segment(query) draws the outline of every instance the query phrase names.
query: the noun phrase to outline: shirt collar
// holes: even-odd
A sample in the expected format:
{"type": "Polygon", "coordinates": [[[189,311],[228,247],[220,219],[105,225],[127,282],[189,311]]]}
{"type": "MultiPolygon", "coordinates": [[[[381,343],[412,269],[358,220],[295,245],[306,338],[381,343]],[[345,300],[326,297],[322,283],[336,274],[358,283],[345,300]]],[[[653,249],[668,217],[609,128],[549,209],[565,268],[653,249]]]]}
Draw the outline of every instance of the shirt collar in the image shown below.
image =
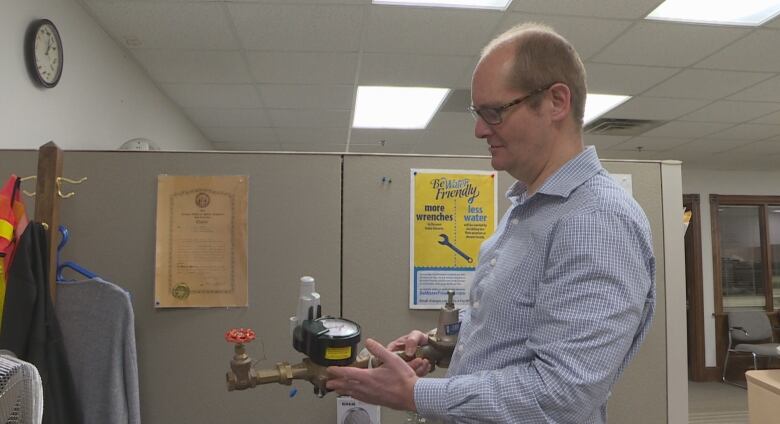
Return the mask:
{"type": "MultiPolygon", "coordinates": [[[[563,197],[568,197],[573,190],[598,173],[603,169],[598,157],[594,146],[588,146],[578,155],[566,163],[544,182],[537,192],[548,195],[563,197]]],[[[506,197],[514,204],[523,203],[527,197],[527,185],[521,181],[517,181],[507,190],[506,197]]]]}

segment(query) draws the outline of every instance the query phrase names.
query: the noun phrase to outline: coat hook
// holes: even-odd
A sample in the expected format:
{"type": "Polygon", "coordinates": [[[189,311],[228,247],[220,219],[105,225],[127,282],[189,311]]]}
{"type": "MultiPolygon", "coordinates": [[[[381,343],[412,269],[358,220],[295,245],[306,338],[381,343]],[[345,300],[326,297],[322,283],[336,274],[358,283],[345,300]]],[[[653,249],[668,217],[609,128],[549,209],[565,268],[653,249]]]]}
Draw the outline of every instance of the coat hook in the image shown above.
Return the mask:
{"type": "Polygon", "coordinates": [[[381,182],[384,183],[392,183],[392,179],[389,177],[382,177],[381,182]]]}
{"type": "Polygon", "coordinates": [[[80,184],[87,180],[87,177],[80,178],[79,180],[73,180],[68,178],[62,177],[57,177],[56,180],[57,191],[58,195],[62,198],[69,198],[75,195],[75,192],[71,192],[64,195],[61,190],[62,182],[63,181],[74,184],[80,184]]]}
{"type": "MultiPolygon", "coordinates": [[[[18,179],[22,182],[30,180],[34,180],[38,178],[37,177],[36,175],[31,175],[33,176],[29,176],[18,179]]],[[[26,190],[22,189],[22,192],[26,195],[30,197],[34,197],[36,193],[34,192],[30,192],[26,190]]]]}

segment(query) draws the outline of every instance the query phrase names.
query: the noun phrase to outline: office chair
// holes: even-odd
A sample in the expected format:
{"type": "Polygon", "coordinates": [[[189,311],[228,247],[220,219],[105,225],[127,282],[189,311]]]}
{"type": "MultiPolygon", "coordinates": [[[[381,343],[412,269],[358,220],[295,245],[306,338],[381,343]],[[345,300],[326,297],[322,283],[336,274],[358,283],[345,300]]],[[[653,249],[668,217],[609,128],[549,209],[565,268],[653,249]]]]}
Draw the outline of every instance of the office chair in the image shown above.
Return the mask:
{"type": "Polygon", "coordinates": [[[768,317],[764,311],[736,311],[728,313],[729,341],[723,367],[722,382],[744,388],[746,386],[727,380],[726,375],[729,358],[731,354],[738,355],[751,355],[753,359],[753,367],[758,370],[758,357],[780,358],[780,344],[774,343],[773,330],[768,317]],[[757,343],[769,340],[769,343],[757,343]]]}

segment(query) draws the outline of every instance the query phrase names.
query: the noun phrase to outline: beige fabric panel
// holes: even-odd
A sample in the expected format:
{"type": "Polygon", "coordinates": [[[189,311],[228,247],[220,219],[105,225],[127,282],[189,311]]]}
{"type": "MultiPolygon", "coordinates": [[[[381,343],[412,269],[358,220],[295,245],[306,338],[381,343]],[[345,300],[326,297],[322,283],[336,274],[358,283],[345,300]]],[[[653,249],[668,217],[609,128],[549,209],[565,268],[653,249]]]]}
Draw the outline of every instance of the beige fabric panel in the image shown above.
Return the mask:
{"type": "MultiPolygon", "coordinates": [[[[490,170],[490,161],[486,159],[416,157],[394,157],[348,156],[344,164],[344,220],[343,315],[360,323],[366,335],[386,343],[412,329],[427,330],[436,326],[437,311],[408,310],[409,274],[409,230],[410,168],[471,169],[490,170]],[[382,178],[392,178],[392,184],[382,183],[382,178]]],[[[638,356],[614,390],[609,406],[609,422],[614,423],[654,424],[666,422],[666,376],[663,274],[663,256],[658,254],[657,280],[659,305],[655,324],[638,356]]],[[[605,167],[612,172],[632,174],[634,196],[646,212],[653,228],[655,252],[661,252],[663,247],[662,229],[660,168],[658,163],[605,162],[605,167]]],[[[498,181],[499,217],[509,206],[504,194],[513,180],[505,173],[500,173],[498,181]]],[[[403,414],[384,408],[382,414],[392,422],[402,422],[403,414]]]]}
{"type": "Polygon", "coordinates": [[[667,387],[667,367],[666,360],[667,344],[666,333],[665,276],[663,224],[661,167],[660,163],[604,161],[603,166],[613,174],[632,174],[632,189],[634,197],[641,206],[647,216],[653,231],[653,247],[656,258],[656,312],[652,328],[637,356],[613,389],[613,394],[608,404],[608,419],[609,423],[655,424],[668,422],[667,387]]]}
{"type": "MultiPolygon", "coordinates": [[[[37,151],[23,150],[0,150],[0,184],[4,184],[12,173],[22,177],[35,175],[37,171],[37,151]]],[[[35,181],[25,181],[23,187],[26,191],[34,192],[36,186],[35,181]]],[[[34,205],[34,200],[28,197],[26,203],[31,209],[34,205]]]]}
{"type": "Polygon", "coordinates": [[[289,387],[274,384],[243,391],[227,392],[224,378],[234,349],[224,341],[224,332],[231,327],[247,326],[256,330],[259,339],[249,345],[250,355],[263,367],[273,367],[276,361],[298,362],[303,356],[292,349],[288,318],[295,313],[298,292],[298,278],[303,275],[313,275],[323,299],[323,312],[338,315],[340,300],[340,224],[341,156],[306,155],[130,152],[65,152],[64,173],[70,177],[89,177],[85,184],[69,187],[78,194],[61,202],[62,222],[71,229],[71,240],[64,252],[64,260],[72,260],[130,291],[135,310],[142,421],[146,423],[307,423],[336,422],[335,396],[317,399],[308,382],[295,382],[301,393],[292,399],[288,398],[289,387]],[[157,175],[163,173],[178,175],[249,175],[249,308],[189,309],[157,310],[153,307],[156,191],[157,175]]]}
{"type": "MultiPolygon", "coordinates": [[[[64,176],[90,178],[84,185],[71,187],[78,195],[62,202],[62,222],[71,228],[72,237],[62,259],[71,260],[130,290],[135,308],[143,421],[149,423],[181,422],[194,423],[233,422],[273,423],[280,422],[311,423],[335,422],[335,397],[331,393],[324,399],[315,398],[308,383],[295,383],[301,393],[289,400],[287,387],[272,385],[241,392],[226,393],[224,377],[232,351],[222,337],[228,327],[247,326],[255,328],[263,342],[249,348],[261,367],[271,367],[278,360],[298,361],[301,356],[292,349],[287,318],[294,313],[298,277],[307,274],[316,277],[325,313],[339,314],[340,294],[343,298],[343,315],[360,323],[366,335],[385,342],[414,328],[427,329],[435,326],[437,312],[408,310],[409,248],[409,168],[473,169],[491,170],[489,159],[393,156],[344,156],[343,217],[343,256],[340,250],[342,156],[333,155],[125,152],[65,152],[64,176]],[[153,302],[156,178],[161,173],[176,175],[250,175],[249,242],[250,307],[233,309],[154,310],[153,302]],[[339,286],[341,265],[343,269],[343,291],[339,286]],[[381,183],[384,176],[393,183],[381,183]]],[[[610,423],[666,423],[666,354],[664,306],[661,301],[650,338],[615,389],[609,406],[610,423]]],[[[656,163],[605,162],[611,172],[632,174],[634,194],[650,218],[658,260],[658,299],[664,299],[662,236],[660,166],[656,163]]],[[[0,151],[0,176],[34,174],[36,167],[37,151],[0,151]]],[[[512,181],[504,172],[499,175],[499,212],[509,207],[503,194],[512,181]]],[[[403,422],[403,414],[384,409],[383,422],[403,422]]]]}

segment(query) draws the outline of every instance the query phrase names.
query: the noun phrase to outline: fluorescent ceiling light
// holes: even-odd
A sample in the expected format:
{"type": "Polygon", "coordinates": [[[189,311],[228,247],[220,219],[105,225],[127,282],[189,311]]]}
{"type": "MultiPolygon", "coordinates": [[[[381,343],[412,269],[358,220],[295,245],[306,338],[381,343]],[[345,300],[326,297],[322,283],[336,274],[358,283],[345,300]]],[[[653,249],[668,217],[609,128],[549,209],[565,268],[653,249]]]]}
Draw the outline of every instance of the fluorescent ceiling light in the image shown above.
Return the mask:
{"type": "Polygon", "coordinates": [[[666,0],[645,18],[648,19],[723,25],[758,26],[780,14],[780,0],[666,0]]]}
{"type": "Polygon", "coordinates": [[[411,87],[358,86],[354,118],[352,126],[358,128],[424,129],[437,111],[450,91],[450,89],[442,88],[411,87]]]}
{"type": "Polygon", "coordinates": [[[630,96],[618,95],[596,94],[588,93],[586,98],[585,113],[584,111],[583,125],[587,125],[588,123],[623,103],[632,97],[630,96]]]}
{"type": "Polygon", "coordinates": [[[512,0],[373,0],[374,4],[398,5],[411,6],[446,7],[459,8],[486,9],[497,10],[506,10],[512,0]]]}

